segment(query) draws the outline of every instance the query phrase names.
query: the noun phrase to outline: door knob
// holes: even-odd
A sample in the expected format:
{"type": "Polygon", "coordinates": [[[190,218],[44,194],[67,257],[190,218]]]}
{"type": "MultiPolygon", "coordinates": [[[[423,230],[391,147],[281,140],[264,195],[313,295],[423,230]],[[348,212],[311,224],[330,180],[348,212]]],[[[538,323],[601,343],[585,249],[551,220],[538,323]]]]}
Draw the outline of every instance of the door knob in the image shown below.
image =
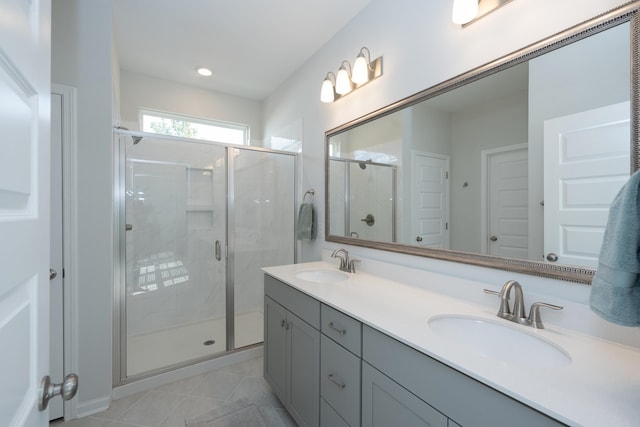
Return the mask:
{"type": "Polygon", "coordinates": [[[551,262],[554,262],[558,261],[558,256],[554,253],[549,253],[546,257],[547,260],[551,262]]]}
{"type": "Polygon", "coordinates": [[[497,236],[493,235],[492,235],[489,239],[494,242],[498,240],[497,236]]]}
{"type": "Polygon", "coordinates": [[[125,231],[129,231],[133,230],[133,225],[131,224],[125,224],[125,231]]]}
{"type": "Polygon", "coordinates": [[[423,241],[423,238],[421,236],[417,236],[416,239],[417,242],[419,242],[423,241]]]}
{"type": "Polygon", "coordinates": [[[44,376],[41,382],[40,397],[38,406],[40,411],[43,411],[47,408],[49,400],[57,395],[61,395],[63,400],[68,400],[74,397],[77,391],[78,383],[78,376],[72,373],[66,376],[63,382],[59,384],[52,384],[48,375],[44,376]]]}
{"type": "Polygon", "coordinates": [[[367,216],[360,221],[365,222],[368,226],[373,226],[375,222],[375,219],[373,215],[371,214],[367,214],[367,216]]]}
{"type": "Polygon", "coordinates": [[[52,280],[56,277],[57,277],[57,273],[56,270],[50,268],[50,275],[49,279],[52,280]]]}

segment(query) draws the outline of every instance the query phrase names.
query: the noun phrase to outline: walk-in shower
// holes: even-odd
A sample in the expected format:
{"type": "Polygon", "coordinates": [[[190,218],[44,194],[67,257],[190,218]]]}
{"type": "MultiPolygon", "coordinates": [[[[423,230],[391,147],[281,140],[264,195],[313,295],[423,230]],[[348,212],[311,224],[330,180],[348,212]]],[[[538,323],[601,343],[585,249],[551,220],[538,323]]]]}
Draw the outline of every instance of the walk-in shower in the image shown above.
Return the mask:
{"type": "Polygon", "coordinates": [[[333,157],[329,158],[329,167],[330,221],[332,234],[369,240],[396,241],[396,181],[397,167],[394,165],[374,162],[370,160],[365,161],[333,157]]]}
{"type": "Polygon", "coordinates": [[[263,284],[261,266],[295,263],[295,208],[297,158],[295,154],[241,146],[235,146],[118,130],[114,134],[116,157],[116,224],[119,261],[116,269],[114,355],[114,384],[119,384],[207,359],[262,342],[263,338],[263,284]]]}

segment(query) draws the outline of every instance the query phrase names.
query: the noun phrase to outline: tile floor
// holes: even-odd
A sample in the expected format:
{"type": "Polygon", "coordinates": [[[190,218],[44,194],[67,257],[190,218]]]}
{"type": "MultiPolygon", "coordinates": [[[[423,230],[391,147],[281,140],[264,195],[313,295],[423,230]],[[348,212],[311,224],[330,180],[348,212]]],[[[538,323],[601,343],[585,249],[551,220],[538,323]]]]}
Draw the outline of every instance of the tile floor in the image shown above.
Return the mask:
{"type": "Polygon", "coordinates": [[[64,422],[60,420],[50,422],[51,427],[185,427],[185,419],[197,418],[214,410],[252,403],[258,410],[267,427],[295,427],[296,423],[290,417],[263,378],[263,359],[260,357],[224,367],[198,376],[191,377],[113,401],[111,407],[104,412],[80,419],[64,422]]]}

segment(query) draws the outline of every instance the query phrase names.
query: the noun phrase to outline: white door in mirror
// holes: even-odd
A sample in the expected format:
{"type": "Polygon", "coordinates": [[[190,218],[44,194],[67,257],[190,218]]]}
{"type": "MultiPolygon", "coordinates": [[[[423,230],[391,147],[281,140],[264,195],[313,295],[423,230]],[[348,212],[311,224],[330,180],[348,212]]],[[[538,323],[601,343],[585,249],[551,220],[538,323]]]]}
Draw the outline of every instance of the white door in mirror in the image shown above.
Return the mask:
{"type": "Polygon", "coordinates": [[[596,268],[611,202],[630,175],[629,137],[630,133],[630,102],[624,102],[548,120],[544,122],[544,254],[556,254],[555,262],[596,268]]]}

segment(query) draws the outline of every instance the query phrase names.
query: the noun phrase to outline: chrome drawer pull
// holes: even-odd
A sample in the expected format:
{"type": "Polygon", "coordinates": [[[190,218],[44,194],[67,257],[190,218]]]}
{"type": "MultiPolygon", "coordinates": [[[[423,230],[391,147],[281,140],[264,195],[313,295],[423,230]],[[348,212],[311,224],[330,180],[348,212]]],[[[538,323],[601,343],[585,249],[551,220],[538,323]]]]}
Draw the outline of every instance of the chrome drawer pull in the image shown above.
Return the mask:
{"type": "Polygon", "coordinates": [[[333,374],[328,374],[328,379],[338,387],[338,388],[343,389],[347,386],[343,383],[338,382],[334,377],[333,374]]]}
{"type": "Polygon", "coordinates": [[[330,327],[328,328],[335,330],[338,334],[343,335],[344,335],[348,332],[344,329],[341,329],[335,326],[336,325],[332,322],[330,322],[328,326],[330,327]]]}

